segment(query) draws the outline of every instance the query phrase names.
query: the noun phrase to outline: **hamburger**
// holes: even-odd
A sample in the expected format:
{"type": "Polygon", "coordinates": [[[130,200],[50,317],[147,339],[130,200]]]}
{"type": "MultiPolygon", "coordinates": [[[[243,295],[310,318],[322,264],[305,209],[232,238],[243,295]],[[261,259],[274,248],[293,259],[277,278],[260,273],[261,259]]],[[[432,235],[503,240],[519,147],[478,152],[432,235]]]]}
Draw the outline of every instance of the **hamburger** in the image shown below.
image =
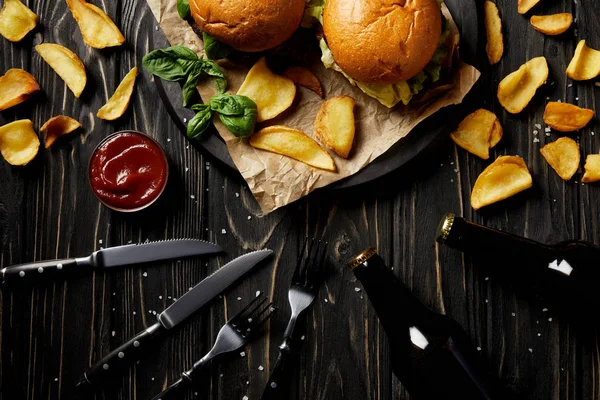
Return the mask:
{"type": "Polygon", "coordinates": [[[427,89],[431,89],[451,66],[454,50],[456,46],[454,35],[450,34],[450,24],[441,13],[441,1],[435,0],[308,0],[303,22],[303,26],[314,25],[316,21],[321,24],[320,46],[322,53],[321,59],[326,67],[342,73],[352,84],[390,108],[401,102],[406,106],[427,89]]]}
{"type": "Polygon", "coordinates": [[[191,15],[203,32],[207,33],[218,41],[226,44],[237,50],[245,52],[259,52],[273,48],[288,40],[299,27],[304,15],[306,0],[189,0],[191,15]]]}

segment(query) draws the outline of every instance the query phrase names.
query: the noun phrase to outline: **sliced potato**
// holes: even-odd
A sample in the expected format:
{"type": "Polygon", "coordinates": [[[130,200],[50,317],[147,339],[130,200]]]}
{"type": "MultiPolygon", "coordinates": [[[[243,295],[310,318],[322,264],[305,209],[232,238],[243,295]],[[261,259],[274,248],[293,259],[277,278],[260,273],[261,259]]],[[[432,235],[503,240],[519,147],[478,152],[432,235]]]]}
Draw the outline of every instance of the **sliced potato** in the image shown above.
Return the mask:
{"type": "Polygon", "coordinates": [[[586,45],[585,40],[581,40],[578,44],[573,58],[566,71],[567,76],[575,80],[590,80],[600,75],[600,51],[591,48],[586,45]]]}
{"type": "Polygon", "coordinates": [[[518,0],[518,13],[522,14],[526,13],[538,3],[541,1],[539,0],[518,0]]]}
{"type": "Polygon", "coordinates": [[[594,116],[594,110],[586,109],[567,103],[557,102],[549,102],[546,106],[543,118],[545,123],[552,128],[561,132],[571,132],[581,129],[587,125],[594,116]]]}
{"type": "Polygon", "coordinates": [[[515,156],[500,156],[480,174],[475,183],[471,197],[471,205],[476,210],[488,205],[501,201],[529,188],[532,186],[532,178],[524,161],[521,157],[515,156]]]}
{"type": "Polygon", "coordinates": [[[269,151],[289,157],[314,167],[335,172],[336,168],[335,164],[332,158],[315,140],[298,130],[283,126],[271,126],[262,129],[250,137],[250,145],[255,148],[269,151]]]}
{"type": "Polygon", "coordinates": [[[504,46],[502,30],[502,22],[496,4],[489,0],[486,0],[484,5],[485,19],[485,23],[487,39],[486,51],[490,64],[493,65],[500,61],[504,52],[504,46]]]}
{"type": "Polygon", "coordinates": [[[323,98],[324,96],[322,87],[321,83],[314,73],[307,68],[298,66],[293,66],[288,68],[284,71],[283,75],[297,84],[315,92],[319,97],[323,98]]]}
{"type": "Polygon", "coordinates": [[[0,152],[4,158],[10,165],[21,166],[28,164],[37,155],[40,144],[39,138],[33,129],[33,123],[29,120],[19,120],[0,127],[0,152]]]}
{"type": "Polygon", "coordinates": [[[534,96],[538,88],[546,82],[549,74],[548,65],[545,57],[536,57],[524,64],[516,71],[508,75],[499,83],[497,95],[500,103],[507,111],[513,114],[520,113],[529,103],[534,96]]]}
{"type": "Polygon", "coordinates": [[[600,154],[591,154],[586,157],[586,162],[584,168],[585,172],[581,182],[590,183],[600,181],[600,154]]]}
{"type": "Polygon", "coordinates": [[[580,161],[580,153],[578,144],[573,139],[566,137],[562,137],[554,142],[546,144],[545,146],[540,149],[540,152],[549,164],[563,180],[567,181],[571,179],[579,167],[580,161]]]}
{"type": "Polygon", "coordinates": [[[26,101],[29,97],[40,90],[40,86],[34,77],[27,72],[21,69],[9,69],[6,74],[0,77],[0,111],[2,111],[26,101]]]}
{"type": "Polygon", "coordinates": [[[0,11],[0,34],[8,40],[12,42],[19,42],[32,30],[36,27],[38,20],[38,16],[19,0],[5,0],[3,8],[0,11]]]}
{"type": "Polygon", "coordinates": [[[92,4],[87,3],[85,0],[66,0],[67,4],[80,28],[84,42],[88,45],[94,48],[100,49],[108,47],[113,47],[122,45],[126,40],[119,29],[104,11],[92,4]]]}
{"type": "Polygon", "coordinates": [[[105,120],[116,120],[124,114],[130,102],[133,92],[138,71],[137,67],[134,67],[124,78],[117,88],[114,94],[104,106],[100,108],[97,114],[98,117],[105,120]]]}
{"type": "Polygon", "coordinates": [[[256,103],[258,110],[258,115],[257,122],[262,122],[276,117],[291,106],[296,94],[296,87],[293,81],[289,79],[273,73],[268,67],[264,56],[251,68],[237,94],[247,96],[256,103]]]}
{"type": "Polygon", "coordinates": [[[353,144],[355,133],[355,123],[354,112],[355,100],[348,96],[337,96],[326,100],[321,105],[317,115],[314,127],[316,137],[327,147],[343,158],[348,158],[350,152],[353,144]]]}
{"type": "Polygon", "coordinates": [[[479,109],[465,118],[451,135],[452,140],[459,146],[471,153],[485,160],[489,159],[489,149],[495,146],[501,140],[503,133],[502,128],[495,114],[485,109],[479,109]]]}
{"type": "Polygon", "coordinates": [[[45,132],[45,148],[49,148],[58,138],[72,132],[81,127],[81,124],[76,120],[70,117],[61,115],[52,118],[49,120],[41,127],[40,132],[45,132]]]}
{"type": "Polygon", "coordinates": [[[573,22],[573,18],[572,14],[568,13],[561,13],[557,14],[540,16],[532,16],[530,20],[531,25],[538,31],[544,34],[553,36],[561,34],[565,32],[569,29],[573,22]]]}
{"type": "Polygon", "coordinates": [[[35,48],[40,55],[50,66],[65,82],[69,88],[74,94],[76,98],[79,98],[87,83],[87,78],[85,66],[77,55],[67,48],[57,44],[45,43],[35,46],[35,48]]]}

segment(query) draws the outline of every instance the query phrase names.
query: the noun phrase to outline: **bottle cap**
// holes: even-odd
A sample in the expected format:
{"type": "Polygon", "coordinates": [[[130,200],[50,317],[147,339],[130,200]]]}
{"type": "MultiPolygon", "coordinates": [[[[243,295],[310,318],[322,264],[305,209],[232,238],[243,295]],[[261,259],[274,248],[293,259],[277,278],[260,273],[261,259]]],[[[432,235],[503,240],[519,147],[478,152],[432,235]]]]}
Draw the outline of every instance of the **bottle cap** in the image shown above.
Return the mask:
{"type": "Polygon", "coordinates": [[[448,213],[442,220],[439,225],[437,230],[436,237],[436,241],[442,245],[448,238],[451,230],[454,223],[455,215],[452,213],[448,213]]]}
{"type": "Polygon", "coordinates": [[[368,259],[377,254],[377,252],[375,248],[368,248],[356,256],[351,259],[348,263],[349,267],[354,270],[354,269],[368,260],[368,259]]]}

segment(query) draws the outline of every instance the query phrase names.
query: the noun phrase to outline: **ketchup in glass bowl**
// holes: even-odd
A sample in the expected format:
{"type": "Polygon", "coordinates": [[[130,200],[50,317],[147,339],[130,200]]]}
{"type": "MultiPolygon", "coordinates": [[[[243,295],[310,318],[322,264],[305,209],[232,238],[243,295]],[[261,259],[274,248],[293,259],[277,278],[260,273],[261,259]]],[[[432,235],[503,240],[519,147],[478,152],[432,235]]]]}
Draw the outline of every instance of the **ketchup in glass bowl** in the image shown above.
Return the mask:
{"type": "Polygon", "coordinates": [[[114,210],[124,212],[131,212],[143,209],[155,202],[165,189],[168,176],[168,163],[164,151],[156,141],[143,133],[135,131],[122,131],[113,134],[104,139],[94,151],[89,162],[88,175],[90,184],[93,192],[100,202],[114,210]]]}

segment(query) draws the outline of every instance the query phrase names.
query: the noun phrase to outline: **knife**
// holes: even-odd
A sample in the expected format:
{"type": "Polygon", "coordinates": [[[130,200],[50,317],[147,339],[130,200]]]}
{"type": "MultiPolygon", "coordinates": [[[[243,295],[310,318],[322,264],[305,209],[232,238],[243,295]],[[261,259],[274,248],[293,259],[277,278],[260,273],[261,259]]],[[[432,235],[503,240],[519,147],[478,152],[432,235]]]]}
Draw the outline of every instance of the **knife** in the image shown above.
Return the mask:
{"type": "Polygon", "coordinates": [[[93,253],[87,257],[56,260],[42,261],[10,266],[0,269],[0,281],[2,285],[7,286],[13,284],[60,278],[68,275],[83,268],[95,268],[99,269],[186,257],[219,253],[223,251],[221,247],[209,242],[193,239],[175,239],[169,240],[119,246],[102,249],[93,253]]]}
{"type": "Polygon", "coordinates": [[[213,299],[240,278],[273,253],[271,250],[259,250],[241,256],[231,261],[203,280],[176,301],[158,316],[158,322],[137,335],[110,353],[86,371],[81,377],[77,385],[79,388],[98,384],[112,376],[114,372],[129,366],[139,359],[143,354],[149,351],[150,343],[160,334],[172,329],[213,299]]]}

